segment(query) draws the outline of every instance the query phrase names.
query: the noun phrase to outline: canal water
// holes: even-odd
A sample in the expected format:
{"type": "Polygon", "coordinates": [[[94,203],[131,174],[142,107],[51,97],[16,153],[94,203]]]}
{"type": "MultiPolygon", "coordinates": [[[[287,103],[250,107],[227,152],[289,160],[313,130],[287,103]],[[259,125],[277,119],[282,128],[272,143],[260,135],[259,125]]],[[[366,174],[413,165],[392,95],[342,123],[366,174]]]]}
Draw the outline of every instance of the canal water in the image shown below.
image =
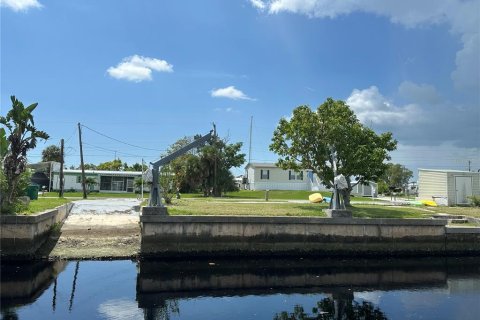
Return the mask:
{"type": "Polygon", "coordinates": [[[25,263],[1,262],[1,319],[249,319],[295,320],[306,319],[480,319],[480,258],[470,258],[360,259],[343,260],[339,259],[240,260],[154,261],[39,261],[25,263]]]}

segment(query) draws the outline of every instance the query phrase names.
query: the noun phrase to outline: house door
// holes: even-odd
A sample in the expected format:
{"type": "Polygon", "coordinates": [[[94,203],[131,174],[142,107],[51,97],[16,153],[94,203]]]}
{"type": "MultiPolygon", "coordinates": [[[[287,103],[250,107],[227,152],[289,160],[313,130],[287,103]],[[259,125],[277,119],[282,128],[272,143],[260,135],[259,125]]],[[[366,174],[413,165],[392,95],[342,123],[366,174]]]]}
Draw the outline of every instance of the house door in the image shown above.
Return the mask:
{"type": "Polygon", "coordinates": [[[456,202],[456,204],[469,204],[468,197],[473,196],[472,191],[472,178],[470,177],[455,177],[456,202]]]}

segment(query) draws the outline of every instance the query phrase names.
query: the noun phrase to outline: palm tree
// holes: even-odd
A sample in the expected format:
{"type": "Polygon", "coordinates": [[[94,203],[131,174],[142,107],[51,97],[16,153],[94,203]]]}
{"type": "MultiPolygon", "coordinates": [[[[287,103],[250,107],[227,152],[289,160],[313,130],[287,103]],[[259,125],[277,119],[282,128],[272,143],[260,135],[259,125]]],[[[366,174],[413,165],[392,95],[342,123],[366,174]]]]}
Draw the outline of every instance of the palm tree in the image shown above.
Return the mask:
{"type": "Polygon", "coordinates": [[[12,108],[5,117],[0,116],[0,123],[6,127],[9,133],[8,140],[8,147],[7,152],[3,160],[3,168],[6,178],[7,188],[6,197],[2,197],[1,201],[2,211],[12,209],[15,202],[19,191],[18,187],[21,174],[26,171],[27,159],[27,151],[36,147],[37,139],[42,139],[47,140],[50,136],[43,131],[37,130],[34,125],[34,121],[32,113],[38,104],[35,103],[25,108],[22,102],[16,99],[15,96],[11,96],[12,108]]]}

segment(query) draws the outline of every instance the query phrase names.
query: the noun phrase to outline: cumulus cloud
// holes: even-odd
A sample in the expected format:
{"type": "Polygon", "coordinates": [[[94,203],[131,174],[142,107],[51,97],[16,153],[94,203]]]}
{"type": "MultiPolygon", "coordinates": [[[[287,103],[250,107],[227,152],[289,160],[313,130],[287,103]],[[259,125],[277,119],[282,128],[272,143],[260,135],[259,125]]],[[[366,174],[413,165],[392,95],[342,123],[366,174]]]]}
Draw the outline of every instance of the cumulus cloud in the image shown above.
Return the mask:
{"type": "Polygon", "coordinates": [[[381,94],[376,86],[370,86],[372,87],[362,90],[354,89],[350,96],[347,98],[346,102],[355,112],[361,122],[368,124],[412,124],[422,121],[421,111],[416,104],[409,104],[400,107],[395,105],[381,94]]]}
{"type": "Polygon", "coordinates": [[[397,91],[405,102],[401,104],[382,94],[376,86],[372,86],[366,89],[354,89],[345,102],[354,110],[361,122],[379,131],[391,131],[396,139],[407,145],[433,146],[449,143],[458,147],[478,147],[478,138],[480,134],[480,127],[477,122],[480,117],[480,110],[475,103],[453,103],[442,98],[434,86],[427,84],[418,84],[411,82],[402,82],[397,91]]]}
{"type": "Polygon", "coordinates": [[[140,82],[146,80],[152,80],[152,71],[163,72],[173,72],[173,66],[166,61],[154,58],[145,57],[136,55],[130,57],[124,58],[117,66],[108,68],[107,73],[113,78],[136,82],[140,82]]]}
{"type": "Polygon", "coordinates": [[[36,0],[0,0],[0,5],[11,9],[16,12],[21,11],[26,11],[32,8],[40,8],[43,6],[36,0]]]}
{"type": "Polygon", "coordinates": [[[227,98],[235,100],[256,100],[249,97],[240,90],[237,89],[233,86],[229,86],[224,88],[215,89],[211,91],[211,96],[214,97],[220,97],[227,98]]]}
{"type": "Polygon", "coordinates": [[[400,84],[398,89],[399,95],[408,100],[414,101],[420,103],[425,103],[432,104],[440,102],[441,98],[435,87],[433,85],[425,84],[417,84],[409,81],[405,81],[400,84]]]}
{"type": "Polygon", "coordinates": [[[336,1],[328,0],[270,0],[264,1],[256,0],[255,4],[251,1],[252,5],[257,8],[262,8],[272,14],[287,12],[306,15],[310,17],[323,18],[335,18],[341,15],[347,15],[354,12],[365,12],[387,17],[394,23],[401,24],[408,28],[412,28],[422,25],[428,25],[445,23],[449,25],[452,33],[459,35],[462,43],[462,48],[457,52],[455,61],[456,67],[451,76],[457,88],[478,90],[480,83],[479,66],[480,46],[480,22],[477,15],[480,10],[480,1],[476,0],[426,0],[422,1],[414,0],[393,1],[377,0],[340,0],[336,1]]]}

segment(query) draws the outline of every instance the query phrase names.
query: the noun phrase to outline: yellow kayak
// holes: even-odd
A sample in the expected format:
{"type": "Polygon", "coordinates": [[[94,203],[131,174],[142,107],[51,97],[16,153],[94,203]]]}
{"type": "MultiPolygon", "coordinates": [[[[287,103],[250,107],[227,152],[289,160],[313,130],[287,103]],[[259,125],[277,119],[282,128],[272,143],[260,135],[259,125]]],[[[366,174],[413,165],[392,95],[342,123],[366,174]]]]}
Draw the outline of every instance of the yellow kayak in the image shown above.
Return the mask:
{"type": "Polygon", "coordinates": [[[431,200],[421,200],[421,204],[422,203],[426,206],[430,206],[434,207],[438,206],[435,201],[431,200]]]}
{"type": "Polygon", "coordinates": [[[319,203],[323,201],[323,196],[319,193],[316,193],[309,195],[309,201],[313,203],[319,203]]]}

